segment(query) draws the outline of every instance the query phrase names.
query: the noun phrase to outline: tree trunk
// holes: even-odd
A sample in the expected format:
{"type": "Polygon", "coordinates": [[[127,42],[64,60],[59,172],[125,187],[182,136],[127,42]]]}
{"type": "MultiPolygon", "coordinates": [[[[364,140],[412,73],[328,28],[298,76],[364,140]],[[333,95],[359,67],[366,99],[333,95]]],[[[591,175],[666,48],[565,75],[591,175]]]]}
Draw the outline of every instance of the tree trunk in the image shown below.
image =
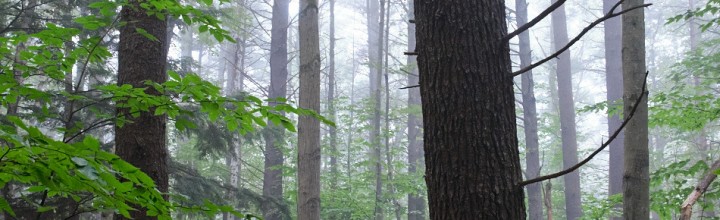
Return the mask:
{"type": "MultiPolygon", "coordinates": [[[[521,76],[521,81],[524,132],[525,136],[526,156],[526,178],[531,179],[540,175],[539,139],[538,134],[538,127],[537,123],[538,119],[536,107],[536,101],[534,93],[534,82],[532,69],[521,76]]],[[[528,202],[528,218],[531,220],[539,220],[543,219],[542,183],[535,183],[527,186],[528,202]]],[[[532,63],[532,51],[530,45],[529,31],[525,31],[519,34],[519,46],[520,68],[524,68],[528,66],[532,63]]],[[[522,26],[527,23],[528,18],[527,11],[527,4],[525,0],[516,0],[517,24],[518,27],[522,26]]]]}
{"type": "MultiPolygon", "coordinates": [[[[557,63],[557,71],[559,107],[562,140],[563,166],[566,169],[578,163],[575,114],[572,83],[572,73],[570,55],[569,50],[559,55],[557,63]]],[[[579,169],[564,176],[566,219],[571,220],[579,219],[582,215],[579,169]]],[[[559,50],[568,43],[568,37],[565,10],[564,5],[556,9],[551,16],[551,20],[553,28],[554,42],[555,49],[559,50]]]]}
{"type": "MultiPolygon", "coordinates": [[[[168,79],[165,71],[167,58],[166,42],[167,28],[167,23],[165,19],[160,19],[154,15],[149,15],[140,7],[141,1],[131,1],[129,5],[123,7],[120,21],[127,24],[120,27],[120,36],[118,54],[118,85],[128,84],[140,88],[146,87],[146,93],[154,95],[163,95],[154,89],[144,84],[146,80],[158,83],[163,83],[168,79]],[[136,32],[136,28],[141,28],[158,39],[154,41],[136,32]]],[[[156,187],[160,192],[168,192],[168,173],[167,169],[168,153],[166,145],[166,115],[154,116],[154,109],[149,111],[141,113],[139,117],[132,119],[134,123],[128,123],[121,127],[115,126],[115,133],[116,153],[121,158],[134,165],[144,172],[155,181],[156,187]]],[[[130,213],[134,219],[158,219],[155,217],[146,217],[145,210],[139,209],[130,213]]],[[[128,108],[117,108],[118,116],[130,117],[128,108]]],[[[116,219],[125,219],[120,215],[116,215],[116,219]]]]}
{"type": "Polygon", "coordinates": [[[418,62],[422,100],[426,164],[426,178],[431,219],[526,219],[523,190],[517,185],[522,178],[517,141],[513,83],[508,43],[502,40],[507,31],[504,0],[488,0],[482,1],[466,0],[423,1],[415,0],[415,7],[418,62]]]}
{"type": "MultiPolygon", "coordinates": [[[[624,164],[623,189],[624,202],[623,204],[625,219],[649,219],[649,160],[648,137],[648,116],[647,99],[643,98],[636,110],[635,114],[625,128],[624,152],[625,156],[624,164]]],[[[645,94],[642,87],[645,77],[645,38],[644,9],[640,8],[622,15],[622,44],[624,103],[624,112],[630,112],[636,100],[645,94]]],[[[627,0],[623,3],[622,8],[631,8],[643,4],[643,0],[627,0]]]]}
{"type": "MultiPolygon", "coordinates": [[[[327,98],[329,119],[332,121],[337,121],[335,105],[335,88],[336,84],[335,73],[335,41],[336,43],[335,34],[335,15],[334,13],[336,0],[329,0],[330,10],[330,26],[329,35],[330,41],[329,45],[328,70],[328,81],[327,98]]],[[[339,173],[337,165],[337,158],[339,154],[337,147],[337,132],[335,126],[328,126],[330,141],[330,166],[332,179],[331,183],[331,187],[333,190],[337,189],[337,178],[339,177],[339,173]]]]}
{"type": "Polygon", "coordinates": [[[376,220],[382,220],[384,216],[383,193],[381,144],[380,137],[381,130],[380,126],[381,106],[381,96],[382,62],[381,58],[383,53],[383,48],[382,44],[384,36],[383,31],[384,15],[383,17],[385,7],[384,0],[376,1],[378,0],[368,0],[367,11],[368,21],[368,37],[369,65],[370,71],[369,76],[373,110],[372,127],[370,138],[373,154],[373,158],[375,173],[375,200],[374,215],[376,220]]]}
{"type": "Polygon", "coordinates": [[[551,181],[548,181],[544,188],[544,202],[547,212],[546,214],[547,218],[545,219],[549,220],[553,220],[553,216],[552,199],[552,186],[551,181]]]}
{"type": "MultiPolygon", "coordinates": [[[[408,114],[407,128],[408,130],[408,171],[411,176],[422,176],[417,172],[421,172],[422,168],[424,154],[422,148],[422,140],[418,138],[421,137],[421,130],[420,130],[422,115],[414,114],[412,112],[408,114]]],[[[425,200],[422,195],[425,193],[421,190],[408,193],[408,220],[426,220],[425,212],[426,208],[425,200]]],[[[418,85],[419,81],[418,75],[417,64],[415,56],[407,56],[407,65],[411,68],[407,77],[407,86],[418,85]]],[[[408,88],[408,108],[419,108],[421,104],[419,88],[408,88]]],[[[416,47],[415,24],[408,22],[408,51],[415,51],[416,47]]],[[[412,0],[408,2],[408,18],[413,19],[414,4],[412,0]]]]}
{"type": "MultiPolygon", "coordinates": [[[[299,115],[298,132],[298,209],[297,211],[299,220],[316,220],[320,219],[320,167],[321,159],[320,136],[320,127],[319,120],[309,115],[299,115]]],[[[319,112],[320,108],[320,63],[318,17],[318,4],[317,0],[300,0],[299,30],[300,56],[300,72],[299,107],[319,112]]]]}
{"type": "MultiPolygon", "coordinates": [[[[264,153],[265,158],[264,167],[263,190],[263,201],[262,206],[263,218],[267,220],[277,220],[282,219],[282,214],[279,205],[283,205],[283,188],[282,169],[280,169],[283,164],[284,158],[282,151],[282,139],[284,135],[284,130],[270,121],[268,121],[269,129],[264,135],[266,146],[264,153]]],[[[287,68],[288,58],[288,49],[287,45],[289,0],[275,0],[273,6],[271,37],[271,51],[270,58],[271,78],[269,99],[285,99],[287,95],[287,84],[288,72],[287,68]]],[[[270,101],[269,105],[274,106],[278,103],[270,101]]]]}
{"type": "MultiPolygon", "coordinates": [[[[612,18],[604,22],[605,58],[606,82],[606,96],[609,110],[621,104],[623,89],[621,48],[622,50],[621,23],[621,18],[612,18]]],[[[616,138],[609,146],[609,188],[608,195],[622,194],[622,179],[624,155],[623,145],[624,137],[624,133],[620,133],[616,138]]],[[[608,115],[608,134],[614,133],[620,126],[622,122],[619,112],[613,115],[608,115]]],[[[606,14],[616,4],[617,0],[603,0],[603,10],[606,14]]],[[[618,220],[623,217],[613,217],[610,219],[618,220]]],[[[619,204],[617,209],[622,209],[619,204]]],[[[614,11],[620,11],[619,8],[614,11]]]]}

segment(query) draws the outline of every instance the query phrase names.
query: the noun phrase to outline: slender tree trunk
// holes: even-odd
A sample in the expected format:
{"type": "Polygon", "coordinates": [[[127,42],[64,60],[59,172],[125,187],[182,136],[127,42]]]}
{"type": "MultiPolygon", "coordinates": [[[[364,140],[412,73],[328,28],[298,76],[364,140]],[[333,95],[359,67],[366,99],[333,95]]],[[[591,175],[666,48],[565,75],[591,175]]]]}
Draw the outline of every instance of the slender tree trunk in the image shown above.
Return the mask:
{"type": "MultiPolygon", "coordinates": [[[[526,154],[526,178],[531,179],[540,175],[539,138],[538,137],[538,127],[537,123],[538,119],[536,107],[536,101],[534,93],[534,82],[532,70],[525,73],[521,76],[521,82],[523,113],[523,121],[525,138],[526,154]]],[[[527,186],[528,202],[528,218],[531,220],[540,220],[543,218],[542,183],[536,183],[527,186]]],[[[529,31],[526,31],[519,34],[519,43],[520,65],[521,69],[530,65],[532,61],[532,51],[530,45],[529,31]]],[[[517,26],[519,27],[527,23],[528,18],[527,11],[527,4],[525,0],[516,0],[517,26]]]]}
{"type": "MultiPolygon", "coordinates": [[[[621,18],[612,18],[604,22],[605,58],[606,84],[608,108],[615,108],[621,105],[623,90],[622,67],[621,48],[622,50],[621,22],[621,18]]],[[[623,144],[624,138],[624,133],[621,133],[609,146],[609,191],[608,195],[622,194],[622,182],[624,154],[623,144]]],[[[608,115],[608,134],[614,133],[620,126],[622,122],[619,113],[612,115],[608,115]]],[[[617,0],[603,0],[603,10],[606,14],[616,4],[617,0]]],[[[614,220],[620,220],[622,216],[618,217],[610,217],[614,220]]],[[[618,205],[617,209],[621,209],[622,205],[618,205]]],[[[620,11],[619,8],[614,11],[620,11]]]]}
{"type": "MultiPolygon", "coordinates": [[[[649,219],[649,160],[648,137],[648,118],[647,99],[646,99],[640,103],[634,115],[625,128],[625,139],[624,143],[625,149],[623,194],[624,198],[623,211],[626,219],[649,219]]],[[[644,9],[640,8],[623,14],[622,18],[623,64],[624,112],[630,112],[636,100],[645,94],[642,87],[645,78],[646,67],[645,54],[645,38],[644,9]]],[[[627,0],[622,4],[623,8],[631,8],[643,4],[644,0],[627,0]]]]}
{"type": "Polygon", "coordinates": [[[504,0],[457,0],[427,1],[415,0],[415,7],[418,62],[422,100],[426,164],[426,175],[431,219],[526,219],[523,189],[517,185],[522,178],[517,141],[513,83],[508,43],[502,40],[507,31],[504,0]]]}
{"type": "MultiPolygon", "coordinates": [[[[297,211],[299,220],[316,220],[320,219],[320,166],[321,159],[320,136],[320,127],[319,120],[307,115],[299,115],[298,132],[298,209],[297,211]]],[[[300,72],[299,107],[319,112],[320,108],[320,63],[319,40],[318,13],[318,0],[300,0],[299,30],[300,56],[300,72]]]]}
{"type": "MultiPolygon", "coordinates": [[[[147,87],[146,92],[153,95],[161,95],[161,93],[143,83],[148,80],[159,83],[167,81],[167,75],[165,71],[167,59],[167,23],[165,19],[160,19],[153,15],[149,15],[140,7],[141,1],[131,1],[128,5],[123,7],[121,14],[121,21],[127,25],[120,27],[120,36],[118,54],[118,85],[128,84],[140,88],[147,87]],[[141,28],[160,40],[152,40],[138,33],[136,28],[141,28]]],[[[121,127],[115,126],[115,133],[116,153],[123,159],[139,168],[154,180],[157,188],[160,192],[168,192],[168,173],[167,169],[168,155],[166,144],[166,115],[155,116],[152,109],[150,111],[141,113],[139,117],[132,119],[134,123],[128,123],[121,127]]],[[[130,212],[133,219],[158,219],[155,217],[147,217],[144,210],[140,209],[130,212]]],[[[126,108],[117,108],[118,116],[130,117],[126,108]]],[[[116,215],[115,219],[125,219],[120,215],[116,215]]]]}
{"type": "MultiPolygon", "coordinates": [[[[557,66],[557,72],[560,120],[561,128],[563,159],[563,167],[568,168],[578,163],[575,114],[572,83],[572,73],[570,55],[570,51],[566,51],[558,57],[557,66]]],[[[570,220],[578,219],[582,216],[580,183],[579,170],[577,170],[564,176],[566,218],[570,220]]],[[[554,42],[555,49],[558,50],[563,47],[568,43],[567,28],[565,10],[564,6],[561,6],[551,14],[551,20],[553,28],[554,42]]]]}
{"type": "MultiPolygon", "coordinates": [[[[329,62],[328,69],[328,81],[327,98],[329,119],[332,121],[337,121],[335,105],[335,89],[336,85],[335,72],[335,46],[336,42],[335,35],[335,12],[334,14],[336,0],[329,0],[330,12],[330,25],[329,36],[330,40],[328,62],[329,62]]],[[[337,147],[337,132],[335,126],[328,126],[330,141],[330,166],[332,179],[331,183],[331,187],[333,190],[337,189],[337,180],[339,176],[339,173],[337,165],[337,158],[339,154],[337,147]]]]}
{"type": "Polygon", "coordinates": [[[396,220],[401,220],[401,206],[395,197],[395,188],[393,180],[394,179],[393,160],[390,143],[390,101],[389,74],[389,45],[390,13],[390,1],[384,1],[385,5],[384,23],[383,24],[385,29],[383,33],[385,35],[384,40],[384,72],[383,74],[385,82],[385,110],[384,114],[385,128],[384,140],[386,164],[387,164],[387,186],[390,200],[393,205],[396,220]]]}
{"type": "MultiPolygon", "coordinates": [[[[264,136],[266,145],[264,153],[265,159],[264,165],[263,196],[262,210],[264,219],[269,220],[277,220],[282,219],[282,214],[279,205],[284,205],[283,190],[282,167],[284,160],[282,141],[285,130],[269,121],[268,124],[271,132],[265,132],[264,136]]],[[[287,95],[287,84],[288,72],[287,68],[288,58],[288,48],[287,44],[288,26],[288,18],[289,0],[275,0],[273,5],[270,65],[271,70],[270,99],[285,99],[287,95]]],[[[273,106],[278,103],[270,101],[269,105],[273,106]]]]}
{"type": "Polygon", "coordinates": [[[384,217],[384,208],[382,166],[382,155],[380,135],[381,131],[380,123],[381,111],[381,102],[382,62],[383,46],[382,44],[384,36],[383,29],[384,20],[385,0],[380,0],[379,4],[377,0],[368,0],[368,33],[369,37],[375,37],[374,41],[368,39],[370,70],[370,85],[373,109],[372,128],[370,138],[373,151],[373,160],[375,167],[375,204],[374,215],[376,220],[382,220],[384,217]],[[379,5],[379,14],[377,11],[379,5]]]}
{"type": "MultiPolygon", "coordinates": [[[[408,131],[408,173],[412,176],[422,176],[417,173],[422,171],[423,157],[424,157],[421,137],[421,123],[422,115],[415,114],[411,112],[408,115],[407,127],[408,131]]],[[[425,214],[426,206],[425,199],[422,195],[424,194],[423,189],[408,193],[408,220],[426,220],[425,214]]],[[[410,69],[407,78],[407,86],[419,85],[419,81],[416,58],[415,56],[407,56],[407,64],[410,69]]],[[[419,88],[408,88],[408,106],[410,109],[419,108],[421,104],[419,88]]],[[[416,47],[415,24],[408,22],[408,51],[415,51],[416,47]]],[[[413,19],[414,4],[413,1],[408,1],[408,18],[413,19]]]]}
{"type": "Polygon", "coordinates": [[[547,220],[553,220],[553,216],[552,197],[552,186],[551,181],[548,181],[544,188],[544,202],[547,212],[546,211],[547,220]]]}

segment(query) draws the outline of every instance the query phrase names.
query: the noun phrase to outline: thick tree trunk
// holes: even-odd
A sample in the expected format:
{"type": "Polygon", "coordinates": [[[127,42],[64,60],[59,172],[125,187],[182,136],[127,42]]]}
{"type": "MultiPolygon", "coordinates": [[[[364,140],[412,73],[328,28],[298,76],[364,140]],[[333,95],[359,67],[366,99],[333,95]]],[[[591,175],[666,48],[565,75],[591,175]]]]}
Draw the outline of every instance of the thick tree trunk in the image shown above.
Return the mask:
{"type": "MultiPolygon", "coordinates": [[[[320,136],[320,127],[319,120],[311,116],[305,115],[299,116],[298,131],[298,209],[297,211],[299,220],[316,220],[320,219],[320,166],[321,159],[320,136]]],[[[299,107],[319,112],[320,108],[320,63],[319,40],[318,13],[318,0],[300,0],[299,30],[300,56],[300,72],[299,107]]]]}
{"type": "MultiPolygon", "coordinates": [[[[612,18],[604,22],[604,29],[605,51],[606,89],[607,91],[606,96],[609,108],[614,108],[622,103],[623,88],[621,51],[622,47],[621,26],[621,18],[612,18]]],[[[608,195],[622,194],[622,182],[624,154],[623,144],[624,138],[624,133],[620,133],[614,141],[609,146],[609,188],[608,195]]],[[[611,134],[619,128],[622,122],[620,114],[608,115],[608,134],[611,134]]],[[[617,0],[603,0],[603,10],[606,14],[616,4],[617,0]]],[[[612,217],[613,220],[618,220],[622,217],[612,217]]],[[[616,208],[620,209],[621,205],[616,208]]],[[[619,8],[614,11],[619,11],[619,8]]]]}
{"type": "MultiPolygon", "coordinates": [[[[264,153],[265,159],[264,165],[263,196],[262,210],[264,219],[269,220],[277,220],[282,219],[282,214],[279,205],[283,205],[283,188],[282,169],[279,168],[283,165],[284,157],[282,150],[282,140],[285,130],[269,121],[270,130],[264,134],[266,146],[264,153]]],[[[287,84],[288,72],[287,68],[288,58],[287,35],[288,29],[288,18],[289,0],[275,0],[273,5],[271,47],[270,63],[271,73],[270,91],[269,98],[274,99],[280,98],[285,99],[287,95],[287,84]]],[[[275,102],[270,102],[271,107],[277,104],[275,102]]]]}
{"type": "MultiPolygon", "coordinates": [[[[409,113],[407,122],[408,136],[408,171],[411,176],[421,176],[417,173],[422,171],[422,164],[424,164],[422,147],[421,130],[420,130],[422,115],[409,113]]],[[[420,190],[408,194],[408,220],[426,220],[426,203],[423,196],[424,192],[420,190]]],[[[418,75],[417,64],[415,56],[407,56],[407,65],[411,68],[407,77],[407,86],[418,85],[419,81],[418,75]]],[[[419,88],[408,88],[408,107],[411,108],[419,107],[421,105],[419,88]]],[[[408,22],[408,51],[415,51],[416,47],[415,24],[408,22]]],[[[408,18],[413,19],[414,4],[413,1],[408,1],[408,18]]]]}
{"type": "Polygon", "coordinates": [[[426,164],[426,178],[431,219],[526,219],[523,189],[516,184],[522,179],[517,140],[513,85],[508,43],[501,40],[508,30],[505,21],[505,5],[503,0],[457,0],[427,1],[415,0],[415,7],[418,62],[422,100],[426,164]]]}
{"type": "MultiPolygon", "coordinates": [[[[635,114],[625,128],[625,138],[624,145],[625,149],[623,194],[624,198],[623,211],[626,219],[649,219],[649,160],[648,137],[648,117],[647,98],[637,106],[635,114]]],[[[643,86],[646,71],[645,62],[645,38],[644,9],[640,8],[622,15],[622,43],[624,103],[624,112],[629,112],[633,109],[633,105],[638,98],[644,95],[643,86]]],[[[627,0],[623,3],[622,8],[631,8],[643,4],[643,0],[627,0]]]]}
{"type": "MultiPolygon", "coordinates": [[[[532,69],[521,76],[522,103],[523,107],[523,121],[525,138],[526,154],[526,178],[531,179],[540,175],[540,167],[539,144],[536,103],[534,92],[534,82],[532,69]]],[[[539,220],[543,219],[543,207],[541,183],[527,185],[528,203],[528,218],[531,220],[539,220]]],[[[519,34],[519,46],[520,68],[524,68],[530,65],[532,61],[532,51],[530,45],[529,31],[526,31],[519,34]]],[[[516,0],[517,26],[519,27],[527,23],[528,18],[527,11],[527,4],[525,0],[516,0]]]]}
{"type": "MultiPolygon", "coordinates": [[[[570,55],[569,50],[559,55],[557,63],[557,71],[559,107],[562,140],[563,162],[563,167],[566,169],[578,163],[575,114],[572,83],[572,73],[570,55]]],[[[564,176],[565,198],[566,218],[572,220],[579,219],[582,215],[579,169],[564,176]]],[[[555,49],[559,50],[568,43],[568,37],[565,10],[564,6],[561,6],[552,13],[551,18],[553,28],[554,42],[555,49]]]]}
{"type": "MultiPolygon", "coordinates": [[[[139,6],[142,1],[131,1],[129,5],[123,7],[121,14],[121,21],[127,25],[120,27],[120,36],[118,54],[118,85],[128,84],[138,88],[149,87],[143,83],[147,80],[160,83],[167,81],[166,67],[167,53],[166,47],[167,25],[166,20],[159,19],[154,15],[149,15],[139,6]],[[154,41],[138,33],[135,28],[142,28],[158,39],[154,41]]],[[[121,127],[115,127],[115,133],[116,153],[123,159],[134,165],[144,172],[154,180],[157,188],[161,192],[168,192],[168,173],[167,169],[168,153],[166,145],[166,115],[155,116],[152,109],[151,111],[141,113],[139,117],[132,119],[134,123],[128,123],[121,127]]],[[[135,219],[156,219],[156,217],[147,217],[144,210],[131,211],[131,216],[135,219]]],[[[116,113],[120,116],[130,117],[126,108],[118,108],[116,113]]],[[[154,95],[162,95],[150,86],[145,92],[154,95]]],[[[120,215],[116,215],[115,219],[125,219],[120,215]]]]}

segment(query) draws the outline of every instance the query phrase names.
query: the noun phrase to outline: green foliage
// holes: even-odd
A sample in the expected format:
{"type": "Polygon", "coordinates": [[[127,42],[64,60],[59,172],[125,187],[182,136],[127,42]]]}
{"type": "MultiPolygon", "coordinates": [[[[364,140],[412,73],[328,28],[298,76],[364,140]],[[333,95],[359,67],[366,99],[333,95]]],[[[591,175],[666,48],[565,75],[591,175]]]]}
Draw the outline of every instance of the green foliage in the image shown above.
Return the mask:
{"type": "MultiPolygon", "coordinates": [[[[0,211],[15,215],[13,200],[22,199],[38,212],[63,211],[57,203],[58,199],[68,199],[78,203],[83,211],[111,211],[129,217],[129,212],[138,207],[148,210],[146,214],[168,220],[172,211],[201,212],[210,217],[222,212],[231,213],[239,217],[252,218],[234,210],[232,206],[220,206],[208,201],[201,203],[183,203],[181,199],[167,200],[168,195],[157,190],[152,179],[136,167],[122,160],[118,156],[101,149],[101,142],[90,133],[103,126],[114,125],[121,126],[130,122],[142,112],[152,111],[156,115],[168,115],[179,130],[198,127],[188,118],[206,116],[212,122],[218,122],[230,130],[245,134],[265,125],[268,120],[290,131],[296,131],[292,121],[280,113],[292,113],[316,117],[328,124],[333,124],[310,110],[298,109],[278,99],[279,104],[271,107],[263,104],[264,100],[249,95],[241,98],[223,97],[219,88],[193,74],[180,75],[170,71],[170,80],[164,83],[146,82],[144,87],[134,87],[130,85],[100,85],[90,91],[81,91],[79,86],[72,89],[62,89],[68,75],[72,76],[74,67],[79,66],[77,73],[81,79],[94,66],[104,65],[112,56],[104,39],[117,26],[118,8],[127,5],[127,1],[100,1],[89,4],[100,14],[76,18],[83,30],[45,22],[45,28],[34,33],[14,32],[0,38],[0,59],[8,65],[0,65],[0,110],[7,110],[11,105],[21,104],[19,115],[2,115],[0,129],[0,187],[12,185],[19,195],[0,198],[0,211]],[[92,113],[91,121],[77,120],[80,112],[92,113]],[[113,106],[130,109],[128,114],[115,115],[113,106]],[[145,92],[150,86],[164,95],[152,95],[145,92]],[[101,36],[83,37],[89,31],[101,31],[101,36]],[[39,199],[29,195],[40,195],[39,199]]],[[[193,7],[171,0],[151,0],[141,3],[141,7],[161,19],[171,17],[198,26],[201,32],[209,32],[217,41],[234,40],[221,28],[218,20],[193,7]]],[[[135,31],[151,39],[158,40],[140,28],[135,31]]],[[[202,1],[207,5],[212,5],[213,1],[202,1]]]]}
{"type": "Polygon", "coordinates": [[[584,197],[588,200],[583,202],[583,206],[584,214],[582,219],[592,220],[593,219],[603,219],[607,218],[611,216],[619,216],[620,212],[614,208],[622,203],[623,198],[621,194],[615,194],[605,199],[597,198],[592,195],[584,197]]]}
{"type": "MultiPolygon", "coordinates": [[[[705,162],[700,161],[690,165],[690,160],[684,160],[678,162],[672,163],[653,172],[651,176],[650,185],[652,190],[651,197],[651,210],[659,215],[661,219],[672,219],[675,213],[680,213],[680,206],[688,195],[694,190],[698,177],[708,172],[708,166],[705,162]]],[[[714,182],[703,195],[703,199],[698,201],[703,210],[712,210],[713,205],[711,201],[716,201],[720,196],[720,183],[714,182]]]]}

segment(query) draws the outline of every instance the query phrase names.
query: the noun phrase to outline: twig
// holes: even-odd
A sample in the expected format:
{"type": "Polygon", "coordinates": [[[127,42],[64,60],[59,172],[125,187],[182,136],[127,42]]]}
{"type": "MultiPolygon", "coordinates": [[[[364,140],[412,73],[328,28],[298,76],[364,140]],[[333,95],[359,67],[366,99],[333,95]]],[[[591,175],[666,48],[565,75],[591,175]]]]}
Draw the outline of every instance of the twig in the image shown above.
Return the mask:
{"type": "MultiPolygon", "coordinates": [[[[565,0],[559,0],[554,3],[549,7],[547,8],[536,17],[534,19],[520,27],[519,27],[514,31],[502,38],[502,41],[505,42],[525,31],[532,27],[549,15],[555,10],[561,6],[567,1],[565,0]]],[[[623,1],[625,0],[621,0],[621,2],[623,1]]]]}
{"type": "Polygon", "coordinates": [[[408,86],[400,88],[398,89],[407,89],[420,87],[420,85],[411,85],[413,86],[408,86]]]}
{"type": "Polygon", "coordinates": [[[638,97],[634,104],[632,109],[626,117],[621,125],[615,131],[610,137],[607,141],[605,141],[602,145],[586,158],[579,163],[571,167],[556,173],[551,174],[542,176],[528,180],[523,181],[519,183],[520,188],[521,187],[538,182],[559,177],[574,171],[581,167],[587,163],[591,160],[599,153],[607,147],[612,141],[616,139],[623,129],[630,121],[634,115],[640,103],[648,94],[646,90],[647,83],[647,79],[649,72],[645,72],[645,77],[642,88],[643,94],[638,97]]]}
{"type": "MultiPolygon", "coordinates": [[[[533,69],[545,63],[558,56],[567,50],[578,41],[593,28],[604,21],[614,17],[616,17],[633,10],[650,6],[651,4],[645,4],[626,9],[617,13],[610,11],[604,16],[596,20],[586,27],[574,38],[567,44],[562,48],[551,55],[545,58],[518,71],[513,72],[513,76],[517,76],[528,71],[533,69]]],[[[617,4],[612,8],[614,9],[618,6],[617,4]]],[[[622,0],[617,3],[619,4],[622,3],[622,0]]]]}

